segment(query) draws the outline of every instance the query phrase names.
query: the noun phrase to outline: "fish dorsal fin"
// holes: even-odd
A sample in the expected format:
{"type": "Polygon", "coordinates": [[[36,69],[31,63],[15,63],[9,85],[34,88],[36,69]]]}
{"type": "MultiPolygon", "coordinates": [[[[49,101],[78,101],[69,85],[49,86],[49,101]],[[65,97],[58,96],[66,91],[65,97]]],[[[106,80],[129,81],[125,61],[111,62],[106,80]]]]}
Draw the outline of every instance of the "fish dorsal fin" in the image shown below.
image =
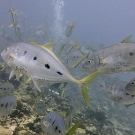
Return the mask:
{"type": "Polygon", "coordinates": [[[28,42],[28,44],[37,45],[39,44],[36,42],[28,42]]]}
{"type": "Polygon", "coordinates": [[[42,47],[51,51],[53,51],[54,44],[55,45],[58,43],[54,42],[49,42],[45,44],[39,44],[36,42],[28,42],[28,44],[37,45],[42,47]]]}
{"type": "Polygon", "coordinates": [[[124,80],[121,82],[129,83],[129,82],[124,80]]]}
{"type": "Polygon", "coordinates": [[[129,36],[125,38],[125,39],[120,42],[122,43],[135,43],[135,42],[131,41],[131,39],[132,35],[129,36]]]}
{"type": "Polygon", "coordinates": [[[53,51],[54,44],[55,45],[58,43],[54,42],[49,42],[47,43],[42,45],[42,47],[51,51],[52,53],[53,51]]]}

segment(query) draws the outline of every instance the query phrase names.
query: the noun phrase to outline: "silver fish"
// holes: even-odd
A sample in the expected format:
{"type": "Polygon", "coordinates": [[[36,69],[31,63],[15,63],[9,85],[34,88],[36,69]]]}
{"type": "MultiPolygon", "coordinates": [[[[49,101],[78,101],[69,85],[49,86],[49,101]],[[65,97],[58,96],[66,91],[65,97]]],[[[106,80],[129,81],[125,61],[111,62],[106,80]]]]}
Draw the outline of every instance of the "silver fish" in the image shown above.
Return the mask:
{"type": "Polygon", "coordinates": [[[13,84],[9,83],[5,83],[1,85],[0,86],[0,96],[3,96],[8,94],[13,93],[14,89],[14,88],[13,84]]]}
{"type": "Polygon", "coordinates": [[[122,41],[122,42],[115,45],[110,46],[98,51],[95,53],[91,55],[90,54],[90,59],[85,62],[82,66],[82,67],[84,71],[93,72],[98,71],[100,66],[104,66],[106,63],[103,62],[105,58],[110,57],[114,55],[119,55],[121,51],[122,54],[134,53],[135,51],[135,42],[131,41],[131,37],[133,36],[129,36],[122,41]]]}
{"type": "Polygon", "coordinates": [[[70,54],[69,53],[73,48],[75,45],[77,49],[78,45],[78,42],[74,42],[72,39],[71,41],[67,43],[64,47],[64,48],[66,52],[66,54],[70,54]]]}
{"type": "Polygon", "coordinates": [[[64,119],[62,115],[58,113],[54,112],[51,112],[47,114],[41,121],[41,127],[45,134],[48,135],[65,135],[65,128],[64,119]]]}
{"type": "Polygon", "coordinates": [[[72,69],[77,67],[81,61],[87,57],[87,55],[83,55],[80,50],[77,50],[73,52],[70,56],[67,61],[67,67],[68,69],[72,69]]]}
{"type": "Polygon", "coordinates": [[[61,82],[74,82],[82,86],[81,87],[82,94],[87,105],[89,105],[88,93],[87,90],[88,84],[98,76],[104,73],[104,71],[96,72],[86,77],[79,80],[75,79],[68,71],[66,68],[53,52],[52,46],[53,47],[55,43],[48,43],[44,45],[33,44],[21,43],[17,43],[15,44],[14,44],[4,50],[3,50],[1,54],[2,58],[6,64],[8,66],[12,68],[12,70],[10,74],[9,79],[13,76],[16,75],[17,79],[19,79],[20,75],[23,74],[27,75],[33,82],[37,89],[40,90],[40,88],[41,84],[45,82],[56,82],[54,83],[61,82]]]}
{"type": "Polygon", "coordinates": [[[13,95],[7,95],[0,98],[0,116],[6,116],[12,113],[13,113],[16,108],[17,104],[16,97],[13,95]]]}
{"type": "Polygon", "coordinates": [[[107,87],[105,91],[105,95],[112,100],[120,103],[126,106],[129,106],[135,104],[135,97],[131,95],[127,94],[125,88],[127,84],[127,82],[123,81],[119,81],[115,83],[114,83],[108,87],[107,87]]]}
{"type": "Polygon", "coordinates": [[[75,23],[71,23],[73,24],[68,25],[65,32],[66,37],[70,37],[75,26],[75,23]]]}
{"type": "Polygon", "coordinates": [[[35,106],[35,111],[40,115],[45,115],[47,109],[46,108],[45,104],[43,103],[37,103],[35,106]]]}
{"type": "Polygon", "coordinates": [[[129,81],[125,88],[126,89],[126,93],[131,95],[134,96],[135,96],[135,78],[133,78],[133,79],[129,81]]]}

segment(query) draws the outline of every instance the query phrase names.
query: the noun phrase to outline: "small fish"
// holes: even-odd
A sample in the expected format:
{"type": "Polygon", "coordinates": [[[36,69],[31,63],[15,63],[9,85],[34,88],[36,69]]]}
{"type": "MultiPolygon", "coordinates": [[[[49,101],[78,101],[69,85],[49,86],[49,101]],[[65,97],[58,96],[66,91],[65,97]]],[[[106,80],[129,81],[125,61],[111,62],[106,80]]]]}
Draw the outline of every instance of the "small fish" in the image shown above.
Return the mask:
{"type": "Polygon", "coordinates": [[[51,112],[47,114],[41,121],[41,127],[45,134],[54,135],[65,135],[65,128],[64,119],[62,115],[58,113],[54,112],[51,112]]]}
{"type": "Polygon", "coordinates": [[[126,86],[126,88],[125,86],[126,92],[127,94],[135,96],[135,78],[133,78],[133,79],[129,81],[129,82],[126,86]]]}
{"type": "Polygon", "coordinates": [[[123,81],[119,81],[117,82],[116,82],[111,85],[106,87],[105,94],[107,97],[116,102],[118,102],[122,104],[127,107],[132,105],[135,104],[135,97],[132,95],[127,94],[125,88],[127,84],[127,82],[123,81]]]}
{"type": "Polygon", "coordinates": [[[40,115],[45,115],[47,109],[46,108],[45,104],[43,103],[37,103],[35,106],[35,111],[40,115]]]}
{"type": "Polygon", "coordinates": [[[69,25],[68,25],[65,32],[66,37],[70,37],[74,28],[76,24],[77,23],[73,23],[69,25]]]}
{"type": "Polygon", "coordinates": [[[62,115],[56,112],[51,112],[47,114],[41,121],[41,128],[46,135],[73,135],[78,127],[81,123],[81,122],[76,123],[66,134],[66,132],[64,119],[62,115]]]}
{"type": "Polygon", "coordinates": [[[80,50],[77,50],[72,53],[67,61],[67,68],[70,70],[77,67],[83,59],[87,58],[89,54],[87,55],[83,55],[80,50]]]}
{"type": "Polygon", "coordinates": [[[78,47],[78,42],[75,42],[72,40],[66,44],[64,48],[66,52],[66,54],[69,54],[71,50],[72,50],[75,45],[77,49],[78,47]]]}
{"type": "Polygon", "coordinates": [[[59,47],[58,51],[58,55],[60,59],[62,59],[61,56],[63,50],[66,45],[67,44],[63,44],[59,47]]]}
{"type": "Polygon", "coordinates": [[[16,97],[13,95],[7,95],[0,98],[0,116],[5,116],[9,115],[14,112],[14,111],[16,108],[17,104],[16,97]]]}
{"type": "Polygon", "coordinates": [[[12,21],[12,23],[7,27],[13,27],[14,25],[15,33],[18,37],[17,33],[16,26],[18,23],[18,12],[17,14],[18,11],[17,10],[13,10],[11,6],[11,3],[10,6],[8,13],[9,11],[11,13],[12,21]]]}
{"type": "Polygon", "coordinates": [[[52,82],[56,83],[63,82],[72,82],[77,83],[80,87],[81,85],[81,89],[83,97],[87,105],[91,105],[89,103],[87,88],[90,82],[94,80],[99,75],[104,73],[104,71],[96,72],[79,80],[75,79],[69,72],[66,68],[53,52],[53,46],[57,43],[46,43],[45,45],[31,44],[24,43],[20,42],[22,43],[17,43],[13,44],[5,49],[6,50],[3,50],[1,54],[2,58],[6,65],[12,68],[9,78],[10,80],[15,74],[18,80],[22,74],[23,74],[27,75],[33,82],[37,89],[40,91],[40,89],[41,85],[45,82],[52,82]]]}
{"type": "Polygon", "coordinates": [[[1,85],[0,86],[0,96],[3,96],[8,94],[13,93],[14,89],[14,88],[13,84],[9,83],[5,83],[1,85]]]}
{"type": "Polygon", "coordinates": [[[92,72],[99,71],[99,68],[105,65],[106,64],[108,63],[103,59],[106,59],[107,57],[111,58],[109,57],[116,55],[118,56],[120,53],[125,54],[125,53],[128,54],[128,53],[132,55],[132,54],[134,55],[133,51],[134,53],[135,51],[135,42],[131,41],[131,37],[133,36],[129,36],[126,38],[121,42],[115,45],[110,46],[98,51],[95,53],[91,54],[89,60],[88,60],[82,65],[82,69],[85,71],[92,72]]]}

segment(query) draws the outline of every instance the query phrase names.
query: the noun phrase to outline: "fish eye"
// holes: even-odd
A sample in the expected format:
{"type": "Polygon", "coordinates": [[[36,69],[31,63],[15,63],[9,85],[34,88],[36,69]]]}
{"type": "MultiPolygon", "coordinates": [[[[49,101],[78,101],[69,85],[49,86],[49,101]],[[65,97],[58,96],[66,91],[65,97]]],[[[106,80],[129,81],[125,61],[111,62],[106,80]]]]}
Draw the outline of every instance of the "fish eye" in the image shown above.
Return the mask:
{"type": "Polygon", "coordinates": [[[133,82],[130,84],[135,85],[135,83],[133,82]]]}
{"type": "Polygon", "coordinates": [[[90,60],[88,60],[88,63],[91,64],[93,62],[90,60]]]}
{"type": "Polygon", "coordinates": [[[9,49],[9,47],[7,47],[6,50],[7,52],[9,49]]]}

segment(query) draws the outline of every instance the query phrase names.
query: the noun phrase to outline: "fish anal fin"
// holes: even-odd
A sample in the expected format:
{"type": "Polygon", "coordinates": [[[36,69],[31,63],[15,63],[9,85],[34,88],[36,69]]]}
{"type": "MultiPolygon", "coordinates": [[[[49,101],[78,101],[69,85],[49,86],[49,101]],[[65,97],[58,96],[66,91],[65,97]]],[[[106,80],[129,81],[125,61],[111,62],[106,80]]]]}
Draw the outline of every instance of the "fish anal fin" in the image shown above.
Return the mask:
{"type": "Polygon", "coordinates": [[[12,70],[9,76],[9,80],[15,75],[15,71],[13,70],[12,70]]]}
{"type": "Polygon", "coordinates": [[[102,60],[101,62],[100,60],[100,64],[105,65],[107,64],[106,60],[102,60]]]}
{"type": "Polygon", "coordinates": [[[16,71],[13,69],[10,74],[9,79],[9,80],[14,76],[16,76],[16,78],[18,81],[21,75],[20,72],[16,71]]]}
{"type": "Polygon", "coordinates": [[[36,80],[32,80],[36,88],[41,92],[40,85],[41,87],[41,82],[36,80]]]}

